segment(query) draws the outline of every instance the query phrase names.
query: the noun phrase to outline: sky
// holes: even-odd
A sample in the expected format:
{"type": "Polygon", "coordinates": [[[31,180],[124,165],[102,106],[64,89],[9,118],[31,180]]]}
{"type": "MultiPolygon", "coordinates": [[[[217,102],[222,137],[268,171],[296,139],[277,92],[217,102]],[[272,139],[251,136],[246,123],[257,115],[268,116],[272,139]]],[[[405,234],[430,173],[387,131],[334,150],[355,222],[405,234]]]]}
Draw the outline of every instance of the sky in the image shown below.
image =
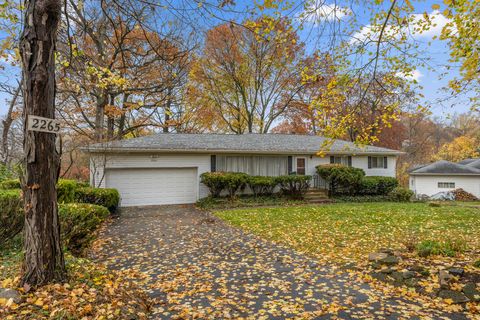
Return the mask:
{"type": "MultiPolygon", "coordinates": [[[[461,113],[469,111],[468,95],[461,95],[453,99],[445,99],[449,95],[443,90],[447,85],[449,80],[458,75],[458,70],[453,69],[446,72],[444,66],[449,58],[448,46],[444,41],[433,38],[439,36],[442,28],[448,20],[437,10],[433,10],[431,6],[438,1],[412,1],[419,20],[425,12],[433,18],[436,25],[428,31],[413,38],[420,44],[420,49],[424,51],[422,56],[431,68],[419,67],[407,78],[414,79],[418,82],[417,92],[425,97],[420,99],[421,105],[430,105],[434,117],[446,118],[455,113],[461,113]]],[[[306,47],[312,50],[321,43],[312,41],[312,34],[319,33],[326,25],[334,20],[340,23],[344,23],[354,11],[358,21],[357,32],[354,37],[362,37],[364,32],[369,30],[368,10],[364,10],[361,4],[338,0],[316,0],[314,15],[312,15],[310,20],[306,19],[303,30],[299,31],[300,38],[307,43],[306,47]]],[[[237,1],[235,9],[228,13],[219,13],[220,19],[209,17],[210,18],[197,20],[202,24],[204,29],[230,19],[240,20],[242,16],[232,11],[241,12],[253,6],[252,1],[237,1]]],[[[0,72],[0,82],[14,83],[19,76],[19,68],[11,66],[0,58],[0,63],[5,67],[0,72]]],[[[8,96],[0,94],[0,115],[5,114],[8,108],[8,96]]],[[[293,16],[301,15],[305,7],[295,2],[289,14],[293,16]]]]}

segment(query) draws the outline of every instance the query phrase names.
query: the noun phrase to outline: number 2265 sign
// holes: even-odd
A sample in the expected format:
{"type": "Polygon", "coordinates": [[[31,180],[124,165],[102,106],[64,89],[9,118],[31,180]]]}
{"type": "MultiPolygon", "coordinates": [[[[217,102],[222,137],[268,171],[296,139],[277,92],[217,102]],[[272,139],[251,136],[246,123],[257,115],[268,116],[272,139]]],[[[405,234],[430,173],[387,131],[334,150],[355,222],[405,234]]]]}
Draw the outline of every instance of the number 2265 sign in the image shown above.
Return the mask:
{"type": "Polygon", "coordinates": [[[37,131],[51,133],[57,133],[59,132],[61,128],[60,121],[54,119],[41,117],[37,116],[29,115],[28,118],[28,123],[27,123],[29,132],[30,131],[37,131]]]}

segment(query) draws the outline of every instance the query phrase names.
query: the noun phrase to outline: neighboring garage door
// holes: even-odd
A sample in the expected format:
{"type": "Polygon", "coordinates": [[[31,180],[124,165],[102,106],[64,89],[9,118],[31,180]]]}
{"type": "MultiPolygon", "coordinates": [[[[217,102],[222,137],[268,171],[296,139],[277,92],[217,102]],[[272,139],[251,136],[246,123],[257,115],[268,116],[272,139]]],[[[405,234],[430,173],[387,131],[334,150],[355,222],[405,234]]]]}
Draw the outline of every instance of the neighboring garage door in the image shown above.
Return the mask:
{"type": "Polygon", "coordinates": [[[140,168],[138,169],[107,169],[106,174],[106,186],[109,188],[114,188],[118,190],[121,196],[121,206],[161,205],[164,204],[178,204],[193,203],[196,201],[197,185],[197,168],[140,168]]]}

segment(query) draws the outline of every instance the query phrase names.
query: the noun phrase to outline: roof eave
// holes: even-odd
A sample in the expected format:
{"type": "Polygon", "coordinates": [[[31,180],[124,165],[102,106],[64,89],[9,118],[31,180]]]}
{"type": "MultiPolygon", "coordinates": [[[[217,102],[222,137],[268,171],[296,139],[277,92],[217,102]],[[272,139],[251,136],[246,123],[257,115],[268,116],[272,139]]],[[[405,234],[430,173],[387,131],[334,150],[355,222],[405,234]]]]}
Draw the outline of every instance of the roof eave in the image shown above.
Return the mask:
{"type": "Polygon", "coordinates": [[[410,175],[414,175],[431,176],[470,176],[480,176],[480,173],[418,173],[412,172],[408,174],[410,175]]]}
{"type": "MultiPolygon", "coordinates": [[[[141,148],[97,148],[87,147],[85,148],[81,148],[82,151],[90,153],[217,153],[240,154],[246,153],[253,154],[295,154],[316,155],[322,151],[292,150],[236,150],[214,149],[163,149],[141,148]]],[[[404,152],[392,150],[384,151],[356,151],[343,150],[339,151],[323,151],[325,154],[334,155],[392,155],[396,156],[404,154],[406,153],[404,152]]]]}

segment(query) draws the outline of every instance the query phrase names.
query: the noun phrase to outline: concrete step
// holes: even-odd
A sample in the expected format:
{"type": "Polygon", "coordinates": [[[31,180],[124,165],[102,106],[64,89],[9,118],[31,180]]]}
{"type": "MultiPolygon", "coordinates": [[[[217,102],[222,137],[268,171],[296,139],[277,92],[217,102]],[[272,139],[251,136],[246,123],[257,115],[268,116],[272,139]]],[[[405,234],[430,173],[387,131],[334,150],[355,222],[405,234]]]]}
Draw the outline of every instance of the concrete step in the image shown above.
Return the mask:
{"type": "Polygon", "coordinates": [[[306,193],[305,198],[327,198],[329,197],[325,194],[307,194],[306,193]]]}
{"type": "Polygon", "coordinates": [[[324,190],[310,190],[305,193],[307,194],[328,194],[328,191],[324,190]]]}
{"type": "Polygon", "coordinates": [[[308,200],[308,203],[315,204],[326,204],[335,202],[331,199],[327,199],[329,198],[325,199],[320,199],[312,200],[308,200]]]}

